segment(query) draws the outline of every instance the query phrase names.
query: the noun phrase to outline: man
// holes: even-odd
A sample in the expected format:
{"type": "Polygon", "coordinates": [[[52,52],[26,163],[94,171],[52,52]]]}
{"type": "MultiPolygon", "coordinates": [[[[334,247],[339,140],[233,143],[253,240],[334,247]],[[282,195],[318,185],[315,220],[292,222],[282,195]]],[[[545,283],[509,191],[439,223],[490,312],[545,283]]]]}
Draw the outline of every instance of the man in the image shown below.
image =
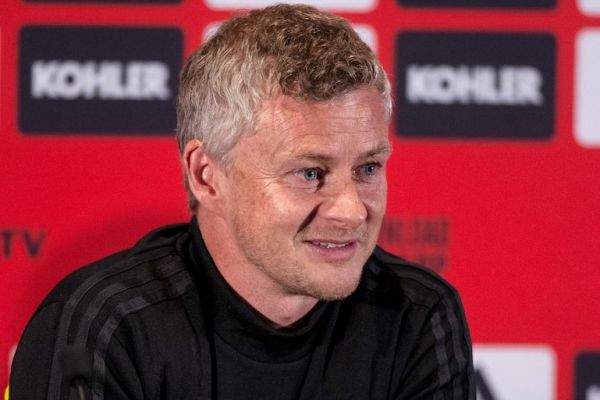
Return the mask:
{"type": "Polygon", "coordinates": [[[14,360],[11,381],[11,399],[375,399],[474,399],[470,341],[460,301],[455,291],[437,276],[374,247],[386,206],[385,164],[392,150],[386,133],[391,107],[389,83],[381,66],[346,21],[305,6],[278,5],[229,20],[193,54],[182,71],[178,103],[178,138],[193,218],[192,223],[162,228],[146,236],[135,247],[79,270],[59,284],[39,308],[25,332],[14,360]]]}

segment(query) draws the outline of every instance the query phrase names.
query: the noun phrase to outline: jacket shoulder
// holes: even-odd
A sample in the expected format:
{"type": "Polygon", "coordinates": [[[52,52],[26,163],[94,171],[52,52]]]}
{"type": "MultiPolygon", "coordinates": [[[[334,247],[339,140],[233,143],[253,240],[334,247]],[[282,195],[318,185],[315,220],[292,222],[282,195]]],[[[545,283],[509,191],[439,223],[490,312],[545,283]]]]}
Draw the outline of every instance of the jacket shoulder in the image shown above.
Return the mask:
{"type": "Polygon", "coordinates": [[[186,232],[188,224],[179,224],[159,228],[149,233],[143,237],[132,247],[118,252],[79,268],[70,273],[60,280],[44,300],[40,307],[44,307],[48,303],[65,302],[87,281],[95,277],[101,282],[108,282],[103,277],[111,277],[118,278],[132,269],[140,268],[145,264],[158,264],[178,255],[177,242],[186,232]]]}
{"type": "MultiPolygon", "coordinates": [[[[72,368],[60,357],[76,349],[80,359],[90,353],[87,349],[93,349],[94,373],[102,381],[104,362],[112,350],[119,355],[119,339],[117,335],[122,326],[135,321],[147,310],[151,312],[164,304],[173,304],[169,311],[176,308],[180,299],[195,289],[185,258],[181,248],[188,232],[188,225],[177,225],[157,229],[144,237],[130,249],[119,252],[81,268],[66,276],[48,295],[29,322],[15,356],[15,366],[17,384],[26,387],[27,379],[21,380],[38,360],[43,360],[44,371],[39,379],[49,398],[64,398],[59,395],[67,386],[64,380],[68,377],[72,368]],[[40,343],[39,337],[44,337],[44,342],[40,343]],[[97,372],[96,365],[103,366],[97,372]]],[[[181,319],[184,311],[176,315],[181,319]]]]}

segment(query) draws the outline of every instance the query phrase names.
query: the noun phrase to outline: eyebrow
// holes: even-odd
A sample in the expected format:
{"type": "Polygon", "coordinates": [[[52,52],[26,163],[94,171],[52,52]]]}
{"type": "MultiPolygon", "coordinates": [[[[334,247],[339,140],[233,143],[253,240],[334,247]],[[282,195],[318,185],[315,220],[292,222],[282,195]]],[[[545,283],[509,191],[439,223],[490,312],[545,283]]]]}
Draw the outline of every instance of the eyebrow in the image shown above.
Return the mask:
{"type": "Polygon", "coordinates": [[[382,154],[383,155],[388,155],[392,153],[393,149],[391,143],[387,142],[386,143],[381,145],[374,149],[369,151],[364,156],[369,157],[382,154]]]}
{"type": "MultiPolygon", "coordinates": [[[[298,159],[302,159],[321,162],[331,162],[334,158],[334,157],[321,153],[309,151],[310,152],[299,152],[294,154],[294,158],[298,159]]],[[[392,145],[388,142],[377,147],[369,150],[359,156],[359,158],[366,158],[375,156],[380,155],[388,155],[392,153],[392,145]]]]}

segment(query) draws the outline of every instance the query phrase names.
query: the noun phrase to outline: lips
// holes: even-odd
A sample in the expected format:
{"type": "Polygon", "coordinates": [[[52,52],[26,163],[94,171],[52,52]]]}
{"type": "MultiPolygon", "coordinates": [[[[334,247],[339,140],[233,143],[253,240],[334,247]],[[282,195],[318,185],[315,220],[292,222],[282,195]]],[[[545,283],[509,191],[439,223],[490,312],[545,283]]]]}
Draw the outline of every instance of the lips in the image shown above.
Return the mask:
{"type": "Polygon", "coordinates": [[[318,242],[313,241],[311,242],[313,245],[317,245],[328,249],[341,248],[347,247],[347,246],[352,244],[352,242],[338,243],[320,241],[318,242]]]}
{"type": "Polygon", "coordinates": [[[311,252],[316,259],[327,262],[337,264],[341,262],[346,262],[350,260],[355,256],[357,249],[357,240],[349,240],[345,241],[335,240],[319,239],[317,240],[311,240],[304,242],[309,245],[311,252]]]}

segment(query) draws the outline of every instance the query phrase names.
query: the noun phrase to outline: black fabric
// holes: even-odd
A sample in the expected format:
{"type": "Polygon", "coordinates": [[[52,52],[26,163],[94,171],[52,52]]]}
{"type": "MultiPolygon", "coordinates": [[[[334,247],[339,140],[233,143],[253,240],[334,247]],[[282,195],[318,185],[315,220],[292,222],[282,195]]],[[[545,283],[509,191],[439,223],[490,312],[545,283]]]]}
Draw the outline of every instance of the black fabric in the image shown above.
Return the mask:
{"type": "Polygon", "coordinates": [[[376,248],[366,265],[361,283],[355,293],[345,300],[318,304],[302,321],[287,329],[275,329],[237,295],[220,276],[193,222],[159,229],[146,236],[132,248],[78,270],[63,280],[48,296],[36,312],[24,333],[14,358],[10,383],[11,400],[75,399],[75,393],[64,379],[65,372],[72,376],[71,367],[63,365],[60,355],[69,346],[85,346],[93,352],[93,369],[88,387],[91,399],[423,399],[475,399],[470,340],[460,300],[455,290],[435,274],[376,248]]]}
{"type": "Polygon", "coordinates": [[[315,343],[323,333],[329,312],[339,305],[331,303],[320,303],[306,316],[292,326],[284,329],[276,329],[261,315],[235,293],[218,271],[201,237],[200,231],[194,219],[188,249],[189,262],[194,265],[197,272],[202,302],[207,305],[207,310],[213,334],[214,350],[213,362],[215,374],[213,378],[218,399],[241,399],[248,398],[248,382],[252,383],[252,398],[292,399],[297,397],[310,361],[309,354],[315,343]]]}

